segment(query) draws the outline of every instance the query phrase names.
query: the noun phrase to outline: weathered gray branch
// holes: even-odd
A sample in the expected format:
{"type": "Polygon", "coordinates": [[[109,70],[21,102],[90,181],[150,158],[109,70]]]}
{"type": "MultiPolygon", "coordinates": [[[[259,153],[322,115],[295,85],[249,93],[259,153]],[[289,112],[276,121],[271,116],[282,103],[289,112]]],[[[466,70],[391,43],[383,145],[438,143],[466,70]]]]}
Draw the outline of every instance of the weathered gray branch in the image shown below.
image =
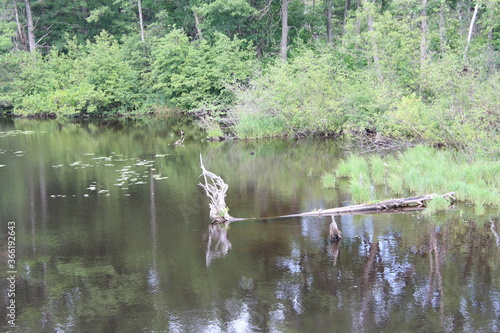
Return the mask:
{"type": "Polygon", "coordinates": [[[204,167],[201,154],[200,155],[200,162],[202,170],[202,175],[204,178],[204,184],[200,182],[199,185],[204,188],[206,193],[210,200],[210,217],[214,222],[219,223],[225,222],[231,220],[232,218],[228,213],[229,209],[227,207],[225,202],[225,198],[228,187],[228,185],[224,182],[222,178],[213,173],[209,171],[204,167]]]}
{"type": "Polygon", "coordinates": [[[455,202],[455,192],[450,192],[442,195],[432,194],[428,194],[414,197],[400,198],[387,200],[371,204],[363,204],[327,209],[321,209],[309,212],[270,217],[234,218],[228,214],[229,209],[226,205],[225,198],[228,186],[221,177],[207,170],[203,164],[202,157],[200,153],[200,162],[204,179],[204,184],[200,182],[199,185],[203,187],[210,200],[210,216],[214,223],[221,223],[248,220],[265,219],[271,219],[306,216],[332,216],[332,222],[330,226],[330,235],[333,240],[337,240],[341,239],[341,233],[335,220],[334,215],[374,214],[383,213],[391,213],[413,211],[417,211],[425,209],[426,202],[436,197],[442,197],[455,202]]]}

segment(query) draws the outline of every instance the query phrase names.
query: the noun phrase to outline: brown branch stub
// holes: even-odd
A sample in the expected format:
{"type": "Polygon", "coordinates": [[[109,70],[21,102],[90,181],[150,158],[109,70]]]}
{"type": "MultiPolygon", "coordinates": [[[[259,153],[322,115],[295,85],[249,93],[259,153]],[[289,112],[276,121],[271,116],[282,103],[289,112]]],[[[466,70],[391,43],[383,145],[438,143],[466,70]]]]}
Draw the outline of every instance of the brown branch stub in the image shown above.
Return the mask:
{"type": "Polygon", "coordinates": [[[200,182],[199,185],[204,188],[205,192],[210,200],[209,206],[210,208],[210,217],[214,223],[223,223],[232,219],[232,218],[228,213],[229,209],[226,205],[225,200],[226,193],[229,186],[224,182],[222,178],[211,172],[207,170],[203,164],[202,157],[200,153],[200,165],[202,170],[202,174],[201,174],[204,178],[204,184],[200,182]]]}
{"type": "Polygon", "coordinates": [[[341,240],[342,238],[341,232],[336,222],[335,217],[334,215],[331,215],[332,221],[330,225],[329,230],[330,241],[333,242],[337,242],[341,240]]]}

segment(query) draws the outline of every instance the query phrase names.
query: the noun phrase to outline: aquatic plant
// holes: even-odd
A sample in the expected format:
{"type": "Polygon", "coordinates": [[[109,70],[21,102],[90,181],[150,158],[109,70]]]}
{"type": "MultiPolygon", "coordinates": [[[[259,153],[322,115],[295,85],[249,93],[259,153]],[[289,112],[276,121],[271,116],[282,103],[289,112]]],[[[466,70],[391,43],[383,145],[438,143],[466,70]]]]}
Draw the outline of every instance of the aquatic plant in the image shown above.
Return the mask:
{"type": "Polygon", "coordinates": [[[334,174],[328,173],[325,172],[322,176],[322,180],[323,188],[334,188],[336,184],[336,179],[334,174]]]}
{"type": "MultiPolygon", "coordinates": [[[[424,193],[442,193],[452,191],[456,193],[457,200],[474,205],[477,215],[484,214],[486,206],[500,207],[500,162],[484,160],[470,161],[469,156],[466,157],[450,150],[439,150],[429,147],[420,145],[394,155],[363,157],[352,154],[346,159],[340,162],[335,173],[337,178],[350,178],[349,189],[354,202],[364,202],[369,199],[371,186],[386,184],[386,188],[391,195],[399,196],[407,194],[420,195],[424,193]],[[368,175],[368,165],[370,171],[368,175]]],[[[441,201],[429,203],[428,215],[444,209],[445,203],[441,201]]],[[[377,186],[372,188],[377,191],[377,186]]]]}
{"type": "Polygon", "coordinates": [[[375,155],[371,157],[370,156],[371,177],[373,181],[374,185],[384,185],[386,176],[385,173],[385,167],[383,159],[379,156],[375,155]]]}
{"type": "Polygon", "coordinates": [[[387,181],[388,188],[396,195],[401,195],[404,193],[403,186],[403,180],[401,176],[394,173],[392,173],[388,176],[387,181]]]}
{"type": "Polygon", "coordinates": [[[450,205],[449,201],[443,197],[436,196],[427,203],[427,207],[423,212],[423,214],[428,216],[431,215],[435,214],[436,212],[445,211],[449,209],[450,205]]]}
{"type": "Polygon", "coordinates": [[[354,179],[358,179],[361,177],[365,179],[369,179],[368,165],[367,161],[363,157],[352,154],[346,160],[342,160],[339,164],[337,171],[337,177],[343,178],[354,179]]]}
{"type": "Polygon", "coordinates": [[[350,186],[350,190],[352,197],[353,204],[354,203],[364,203],[369,201],[370,199],[370,186],[369,179],[365,179],[361,176],[357,179],[351,179],[350,186]]]}

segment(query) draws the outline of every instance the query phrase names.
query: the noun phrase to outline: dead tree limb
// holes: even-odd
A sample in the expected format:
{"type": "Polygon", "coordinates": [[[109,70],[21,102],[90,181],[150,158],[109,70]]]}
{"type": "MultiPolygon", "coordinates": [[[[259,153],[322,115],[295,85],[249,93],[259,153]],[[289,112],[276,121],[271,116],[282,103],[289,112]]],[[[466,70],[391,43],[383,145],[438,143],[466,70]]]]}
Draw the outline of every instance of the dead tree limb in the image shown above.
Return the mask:
{"type": "Polygon", "coordinates": [[[204,167],[201,154],[200,155],[200,162],[202,170],[202,175],[204,178],[204,184],[200,182],[199,185],[204,188],[206,193],[210,200],[210,217],[213,221],[213,223],[221,223],[232,220],[232,218],[228,213],[229,209],[226,205],[225,200],[226,193],[229,186],[224,182],[222,178],[213,173],[209,171],[204,167]]]}
{"type": "Polygon", "coordinates": [[[330,235],[332,239],[341,239],[341,234],[333,215],[375,214],[382,213],[393,213],[424,210],[426,206],[426,202],[436,197],[442,197],[452,202],[456,200],[454,191],[441,195],[433,194],[429,194],[413,197],[393,199],[383,201],[371,204],[364,204],[333,208],[329,209],[321,209],[309,212],[271,217],[235,218],[228,214],[229,209],[226,205],[225,198],[228,186],[221,177],[209,171],[204,167],[201,154],[200,155],[200,163],[204,180],[204,184],[200,182],[199,185],[203,187],[210,200],[210,217],[214,223],[222,223],[246,220],[267,219],[308,216],[319,216],[332,215],[332,222],[330,228],[330,235]]]}
{"type": "Polygon", "coordinates": [[[420,196],[387,200],[371,204],[364,204],[328,209],[314,211],[284,216],[285,217],[299,216],[334,215],[364,213],[371,212],[369,213],[374,213],[382,211],[390,211],[400,209],[415,209],[417,210],[426,208],[426,202],[436,197],[443,197],[451,201],[455,201],[455,192],[450,192],[442,195],[428,194],[420,196]]]}
{"type": "Polygon", "coordinates": [[[330,240],[333,242],[337,242],[341,240],[342,238],[341,231],[340,231],[336,222],[335,217],[334,215],[331,215],[332,219],[332,221],[330,225],[329,232],[330,240]]]}

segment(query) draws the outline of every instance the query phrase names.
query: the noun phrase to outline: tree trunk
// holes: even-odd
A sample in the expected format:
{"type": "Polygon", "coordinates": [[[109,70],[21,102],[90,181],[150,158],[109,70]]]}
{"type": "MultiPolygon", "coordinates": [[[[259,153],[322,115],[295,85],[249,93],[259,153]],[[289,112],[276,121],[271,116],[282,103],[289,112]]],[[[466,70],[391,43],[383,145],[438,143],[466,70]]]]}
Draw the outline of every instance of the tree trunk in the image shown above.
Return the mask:
{"type": "Polygon", "coordinates": [[[488,66],[492,74],[495,70],[496,65],[495,56],[494,43],[493,30],[496,22],[495,17],[495,12],[498,10],[496,6],[497,6],[496,0],[491,0],[487,2],[488,19],[488,23],[487,27],[488,31],[487,36],[488,43],[487,47],[488,51],[488,66]]]}
{"type": "Polygon", "coordinates": [[[17,1],[14,1],[14,6],[15,16],[17,27],[17,37],[19,41],[22,46],[23,50],[27,50],[26,39],[26,37],[23,31],[21,23],[19,18],[19,14],[18,10],[17,1]]]}
{"type": "Polygon", "coordinates": [[[288,26],[288,5],[290,0],[282,0],[282,33],[280,51],[281,58],[283,61],[287,61],[287,48],[289,27],[288,26]]]}
{"type": "Polygon", "coordinates": [[[467,55],[470,44],[472,37],[473,31],[475,26],[476,18],[477,20],[477,15],[479,8],[479,3],[476,3],[474,10],[473,16],[470,24],[468,34],[466,46],[464,53],[464,58],[467,59],[467,55]]]}
{"type": "Polygon", "coordinates": [[[333,5],[332,0],[328,0],[326,3],[326,10],[327,38],[328,43],[331,44],[333,41],[333,33],[332,14],[332,9],[333,5]]]}
{"type": "Polygon", "coordinates": [[[138,5],[138,11],[140,27],[141,39],[141,40],[144,44],[145,40],[144,27],[143,20],[142,9],[142,5],[141,0],[139,0],[137,1],[138,5]]]}
{"type": "Polygon", "coordinates": [[[351,1],[350,0],[346,0],[345,3],[344,13],[343,28],[343,33],[345,33],[345,27],[347,19],[347,16],[350,9],[350,5],[351,1]]]}
{"type": "Polygon", "coordinates": [[[444,53],[445,49],[446,41],[446,37],[445,16],[445,4],[446,6],[445,0],[442,0],[441,3],[439,11],[439,27],[440,45],[440,49],[441,53],[444,53]]]}
{"type": "Polygon", "coordinates": [[[195,25],[197,32],[198,39],[202,39],[202,32],[200,26],[200,21],[198,16],[195,10],[193,8],[193,12],[195,19],[195,25]]]}
{"type": "Polygon", "coordinates": [[[33,21],[31,8],[29,0],[25,0],[26,11],[28,27],[28,34],[29,50],[30,52],[34,52],[36,47],[35,41],[34,30],[34,26],[33,21]]]}
{"type": "Polygon", "coordinates": [[[427,0],[422,0],[422,9],[421,16],[422,14],[421,29],[421,33],[420,54],[420,65],[421,73],[423,73],[427,58],[427,38],[428,32],[427,11],[427,0]]]}
{"type": "Polygon", "coordinates": [[[373,21],[373,17],[374,7],[370,5],[368,0],[364,0],[364,4],[369,6],[367,16],[367,22],[370,39],[372,45],[373,55],[373,61],[375,70],[380,81],[382,77],[380,66],[380,60],[376,39],[374,33],[373,21]]]}

